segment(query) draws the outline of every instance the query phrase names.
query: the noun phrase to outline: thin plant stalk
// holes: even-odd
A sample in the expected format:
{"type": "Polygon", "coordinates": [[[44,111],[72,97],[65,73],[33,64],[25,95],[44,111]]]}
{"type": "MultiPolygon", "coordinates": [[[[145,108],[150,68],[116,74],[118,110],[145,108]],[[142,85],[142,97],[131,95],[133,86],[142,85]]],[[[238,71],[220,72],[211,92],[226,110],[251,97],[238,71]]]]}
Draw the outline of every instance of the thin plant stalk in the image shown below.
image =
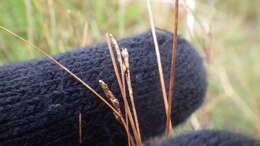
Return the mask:
{"type": "MultiPolygon", "coordinates": [[[[27,30],[27,37],[30,42],[33,42],[34,41],[33,37],[34,39],[34,28],[32,18],[32,9],[31,0],[26,0],[24,1],[25,5],[26,11],[25,10],[28,25],[27,30]]],[[[33,55],[32,51],[31,50],[29,54],[31,58],[33,55]]]]}
{"type": "MultiPolygon", "coordinates": [[[[137,131],[136,128],[135,122],[134,122],[132,113],[131,113],[128,101],[126,97],[124,93],[124,90],[122,86],[122,79],[119,74],[120,74],[118,70],[117,63],[114,61],[116,61],[115,56],[112,49],[111,39],[115,41],[113,43],[117,49],[118,45],[112,35],[110,34],[111,35],[107,35],[107,41],[110,54],[113,66],[114,66],[114,70],[119,84],[120,81],[122,89],[121,87],[120,89],[122,96],[125,107],[125,112],[127,112],[125,119],[127,121],[129,118],[130,123],[137,145],[142,145],[141,140],[137,131]]],[[[121,72],[122,70],[123,65],[122,58],[120,61],[120,57],[119,59],[118,57],[119,65],[121,60],[122,66],[121,67],[121,72]]],[[[121,56],[120,50],[119,52],[119,56],[121,56]]]]}
{"type": "Polygon", "coordinates": [[[134,118],[136,125],[137,131],[139,135],[139,136],[141,140],[141,135],[138,119],[137,113],[136,111],[134,99],[132,86],[131,81],[130,71],[129,60],[129,55],[127,49],[125,49],[127,48],[123,49],[122,54],[126,68],[126,78],[128,89],[129,94],[130,98],[130,101],[131,103],[134,116],[134,118]]]}
{"type": "Polygon", "coordinates": [[[79,124],[78,122],[79,128],[79,144],[82,144],[83,143],[82,130],[82,117],[81,113],[79,113],[78,120],[79,124]]]}
{"type": "MultiPolygon", "coordinates": [[[[121,70],[122,82],[124,95],[125,97],[123,97],[125,101],[126,102],[127,102],[126,106],[128,111],[130,112],[128,114],[126,111],[126,118],[129,118],[131,126],[132,126],[133,131],[137,134],[136,136],[136,140],[137,144],[141,146],[142,145],[141,138],[140,129],[139,131],[137,125],[139,125],[136,121],[135,119],[138,117],[135,118],[132,113],[129,106],[129,103],[126,97],[126,85],[125,86],[126,77],[125,79],[126,73],[126,68],[127,70],[126,63],[123,61],[122,56],[123,56],[121,50],[120,52],[119,46],[117,42],[111,34],[112,39],[111,37],[113,44],[114,44],[117,55],[118,60],[121,70]]],[[[134,110],[135,110],[135,106],[131,109],[134,110]]],[[[125,120],[128,121],[128,119],[125,120]]],[[[128,90],[129,92],[129,89],[128,90]]]]}
{"type": "Polygon", "coordinates": [[[51,39],[49,39],[49,41],[51,48],[55,48],[57,46],[56,44],[57,40],[56,33],[56,17],[54,5],[53,0],[47,0],[48,10],[49,23],[50,23],[48,28],[51,32],[50,37],[51,35],[51,39]]]}
{"type": "Polygon", "coordinates": [[[44,56],[46,56],[51,61],[57,65],[69,74],[78,81],[85,87],[98,97],[103,102],[110,108],[111,108],[113,112],[119,116],[121,116],[114,107],[110,104],[99,94],[91,87],[81,79],[75,74],[70,71],[70,70],[60,63],[55,59],[51,56],[47,54],[44,50],[36,46],[27,40],[23,39],[22,37],[11,31],[2,26],[0,26],[0,30],[1,29],[12,35],[20,40],[21,40],[27,45],[32,48],[37,49],[37,51],[44,56]]]}
{"type": "MultiPolygon", "coordinates": [[[[115,49],[118,63],[120,67],[121,76],[122,90],[122,94],[123,98],[127,99],[126,98],[126,92],[125,77],[125,72],[126,70],[124,65],[123,62],[121,54],[119,47],[119,44],[118,46],[117,42],[112,35],[111,33],[110,36],[110,37],[115,49]]],[[[125,119],[128,125],[128,112],[125,112],[125,119]]],[[[125,103],[125,111],[127,110],[127,106],[125,103]]]]}
{"type": "Polygon", "coordinates": [[[156,53],[158,68],[159,72],[160,80],[162,91],[164,104],[165,106],[166,122],[166,128],[167,134],[168,136],[169,134],[168,132],[171,130],[167,130],[168,129],[172,129],[171,121],[171,117],[169,117],[169,114],[167,114],[169,110],[169,106],[167,96],[166,90],[164,77],[163,72],[161,60],[159,48],[157,39],[155,31],[155,27],[154,23],[153,16],[151,8],[150,0],[146,0],[147,4],[148,11],[150,23],[151,28],[152,32],[153,39],[156,53]]]}
{"type": "Polygon", "coordinates": [[[119,87],[121,92],[122,92],[123,89],[122,88],[121,78],[119,74],[117,64],[116,66],[116,61],[114,56],[115,56],[113,51],[112,48],[112,44],[111,43],[109,34],[107,32],[106,36],[106,40],[108,45],[109,51],[111,58],[115,73],[119,87]]]}
{"type": "MultiPolygon", "coordinates": [[[[172,50],[171,65],[170,78],[169,89],[169,93],[168,97],[169,107],[168,116],[171,116],[171,111],[173,99],[174,93],[175,74],[176,58],[177,39],[178,28],[178,24],[179,20],[178,22],[179,12],[179,0],[175,0],[175,22],[173,30],[174,34],[173,32],[173,43],[172,50]]],[[[173,132],[172,129],[168,129],[172,131],[168,131],[170,132],[173,132]]]]}
{"type": "Polygon", "coordinates": [[[85,21],[83,27],[83,33],[81,42],[81,46],[83,46],[87,44],[87,37],[89,36],[87,36],[89,28],[88,27],[88,23],[89,22],[85,21]]]}
{"type": "MultiPolygon", "coordinates": [[[[125,97],[125,87],[122,82],[122,77],[123,79],[122,75],[120,78],[120,75],[117,65],[114,53],[112,48],[111,39],[112,35],[107,33],[106,36],[106,40],[108,45],[109,51],[111,58],[114,69],[114,70],[117,80],[120,90],[120,91],[122,95],[122,97],[125,97]]],[[[127,111],[126,113],[127,109],[126,104],[124,104],[125,112],[125,118],[127,126],[128,126],[127,111]]],[[[118,61],[119,63],[121,62],[122,64],[122,62],[118,57],[118,61]]],[[[119,65],[122,66],[121,64],[119,65]]],[[[122,72],[122,69],[121,70],[122,72]]]]}
{"type": "Polygon", "coordinates": [[[34,30],[32,18],[32,9],[31,0],[25,0],[24,3],[25,3],[26,11],[26,16],[28,25],[27,32],[28,35],[27,36],[29,41],[32,42],[33,42],[33,37],[34,39],[33,33],[34,35],[34,30]]]}

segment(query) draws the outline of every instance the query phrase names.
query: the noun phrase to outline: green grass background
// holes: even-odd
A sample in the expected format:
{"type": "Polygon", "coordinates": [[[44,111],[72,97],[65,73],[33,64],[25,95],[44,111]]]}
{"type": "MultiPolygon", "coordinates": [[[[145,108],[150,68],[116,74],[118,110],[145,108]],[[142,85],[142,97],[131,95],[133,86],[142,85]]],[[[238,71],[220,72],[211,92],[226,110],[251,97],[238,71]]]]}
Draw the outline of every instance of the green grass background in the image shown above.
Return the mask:
{"type": "MultiPolygon", "coordinates": [[[[260,4],[259,0],[252,0],[248,1],[242,0],[213,0],[209,1],[197,0],[197,7],[192,16],[196,19],[193,35],[189,35],[189,30],[185,24],[185,20],[188,9],[184,6],[181,7],[181,15],[179,32],[193,43],[202,55],[206,58],[205,50],[202,49],[209,44],[207,48],[211,53],[210,63],[205,63],[208,71],[209,88],[206,100],[202,108],[196,112],[196,119],[198,120],[200,128],[225,129],[245,133],[252,136],[260,138],[260,92],[259,88],[260,82],[260,67],[259,63],[260,59],[260,34],[259,29],[260,21],[260,13],[258,13],[258,7],[260,4]],[[210,26],[207,32],[211,34],[212,38],[205,33],[206,25],[210,26]]],[[[113,34],[118,38],[132,34],[138,33],[149,29],[149,21],[145,1],[131,0],[75,0],[71,1],[59,0],[2,0],[0,3],[0,25],[9,29],[29,40],[49,53],[52,54],[66,51],[72,48],[84,46],[104,40],[105,33],[108,32],[113,34]]],[[[24,60],[39,57],[37,51],[29,47],[6,32],[0,31],[0,63],[2,64],[19,60],[24,60]]],[[[154,15],[157,27],[168,29],[172,29],[173,25],[173,13],[172,4],[168,3],[160,3],[153,1],[152,3],[154,15]]],[[[188,122],[183,126],[179,127],[177,131],[190,130],[193,122],[188,122]]]]}

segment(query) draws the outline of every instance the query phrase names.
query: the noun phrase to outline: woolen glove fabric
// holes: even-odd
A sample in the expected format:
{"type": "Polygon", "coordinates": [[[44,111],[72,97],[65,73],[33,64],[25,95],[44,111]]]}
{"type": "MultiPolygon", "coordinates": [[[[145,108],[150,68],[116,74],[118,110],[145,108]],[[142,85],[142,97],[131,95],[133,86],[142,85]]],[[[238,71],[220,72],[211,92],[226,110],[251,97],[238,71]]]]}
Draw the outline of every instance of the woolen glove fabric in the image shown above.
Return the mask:
{"type": "Polygon", "coordinates": [[[252,139],[243,135],[226,131],[212,130],[200,130],[202,131],[197,131],[180,135],[165,141],[158,145],[159,146],[260,146],[260,141],[258,140],[252,139]]]}
{"type": "MultiPolygon", "coordinates": [[[[115,118],[111,110],[97,97],[62,69],[45,57],[43,58],[17,62],[6,65],[0,66],[0,145],[7,146],[17,145],[21,146],[30,145],[35,145],[39,146],[46,145],[50,146],[59,145],[78,145],[78,135],[77,120],[79,112],[82,112],[83,145],[92,146],[122,146],[127,145],[127,137],[125,131],[120,124],[115,118]]],[[[143,140],[146,140],[152,137],[163,133],[165,129],[165,114],[154,46],[151,31],[121,39],[119,42],[120,47],[128,49],[132,83],[138,117],[143,140]]],[[[173,103],[172,115],[174,126],[176,126],[184,121],[201,105],[207,86],[205,70],[201,58],[192,46],[183,37],[178,37],[177,56],[175,75],[175,85],[173,103]]],[[[114,72],[107,44],[103,42],[96,45],[75,49],[65,53],[54,55],[54,58],[78,76],[98,92],[104,95],[102,90],[98,84],[98,80],[103,80],[107,83],[114,94],[120,101],[121,106],[123,104],[114,72]]],[[[166,83],[169,83],[169,78],[172,44],[172,33],[165,31],[157,30],[157,34],[165,76],[166,83]]]]}

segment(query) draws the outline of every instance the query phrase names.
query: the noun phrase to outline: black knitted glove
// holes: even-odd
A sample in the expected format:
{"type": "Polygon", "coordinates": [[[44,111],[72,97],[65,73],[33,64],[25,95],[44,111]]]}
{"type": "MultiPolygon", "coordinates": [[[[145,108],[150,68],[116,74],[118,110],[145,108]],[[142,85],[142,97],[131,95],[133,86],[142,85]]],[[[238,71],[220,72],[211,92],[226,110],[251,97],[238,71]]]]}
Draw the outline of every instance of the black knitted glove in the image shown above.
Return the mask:
{"type": "MultiPolygon", "coordinates": [[[[57,146],[74,145],[78,145],[78,139],[77,118],[80,111],[82,113],[84,138],[83,145],[96,146],[122,146],[127,145],[127,137],[124,130],[119,123],[114,117],[110,109],[99,99],[63,70],[46,58],[41,58],[27,61],[17,62],[0,67],[0,145],[7,146],[17,145],[21,146],[26,145],[53,145],[57,146]]],[[[141,34],[129,37],[119,40],[120,47],[128,47],[133,89],[140,126],[143,140],[163,133],[165,129],[165,115],[154,47],[151,32],[146,32],[141,34]]],[[[179,36],[178,40],[174,98],[172,115],[174,126],[178,125],[190,116],[201,104],[206,91],[206,77],[201,58],[191,45],[184,39],[179,36]]],[[[122,105],[121,97],[115,76],[112,64],[106,43],[101,43],[96,45],[77,49],[62,54],[54,55],[55,58],[100,93],[104,93],[98,85],[98,80],[102,79],[108,84],[115,95],[119,98],[122,105]]],[[[159,43],[166,81],[168,83],[172,42],[172,34],[165,31],[157,31],[158,43],[159,43]]]]}
{"type": "Polygon", "coordinates": [[[260,142],[259,140],[255,140],[245,136],[239,134],[233,133],[226,131],[206,130],[201,130],[203,131],[198,131],[185,134],[181,135],[165,141],[158,145],[159,146],[260,146],[260,142]]]}

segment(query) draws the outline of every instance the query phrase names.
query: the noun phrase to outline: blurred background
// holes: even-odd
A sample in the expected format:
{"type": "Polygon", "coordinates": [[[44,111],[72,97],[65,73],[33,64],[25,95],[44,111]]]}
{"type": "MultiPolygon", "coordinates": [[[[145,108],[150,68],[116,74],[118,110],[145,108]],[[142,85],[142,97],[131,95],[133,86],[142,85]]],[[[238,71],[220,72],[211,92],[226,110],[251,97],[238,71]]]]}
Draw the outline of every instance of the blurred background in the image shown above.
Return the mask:
{"type": "MultiPolygon", "coordinates": [[[[180,22],[179,33],[191,41],[203,57],[208,71],[209,87],[206,100],[201,108],[183,125],[177,128],[175,134],[189,130],[209,128],[210,129],[224,129],[244,133],[260,139],[260,67],[259,63],[260,59],[260,31],[259,27],[260,23],[260,14],[257,9],[260,5],[260,1],[256,0],[247,1],[243,0],[180,0],[180,22]]],[[[66,51],[73,48],[89,45],[103,40],[106,32],[114,34],[117,38],[146,31],[150,28],[146,4],[145,0],[90,0],[86,1],[80,0],[67,1],[61,0],[16,0],[8,1],[0,0],[0,25],[6,27],[42,48],[50,54],[66,51]]],[[[37,51],[29,47],[6,32],[0,31],[0,64],[39,57],[37,51]]],[[[174,12],[172,0],[151,0],[156,27],[172,30],[174,21],[174,12]]]]}

